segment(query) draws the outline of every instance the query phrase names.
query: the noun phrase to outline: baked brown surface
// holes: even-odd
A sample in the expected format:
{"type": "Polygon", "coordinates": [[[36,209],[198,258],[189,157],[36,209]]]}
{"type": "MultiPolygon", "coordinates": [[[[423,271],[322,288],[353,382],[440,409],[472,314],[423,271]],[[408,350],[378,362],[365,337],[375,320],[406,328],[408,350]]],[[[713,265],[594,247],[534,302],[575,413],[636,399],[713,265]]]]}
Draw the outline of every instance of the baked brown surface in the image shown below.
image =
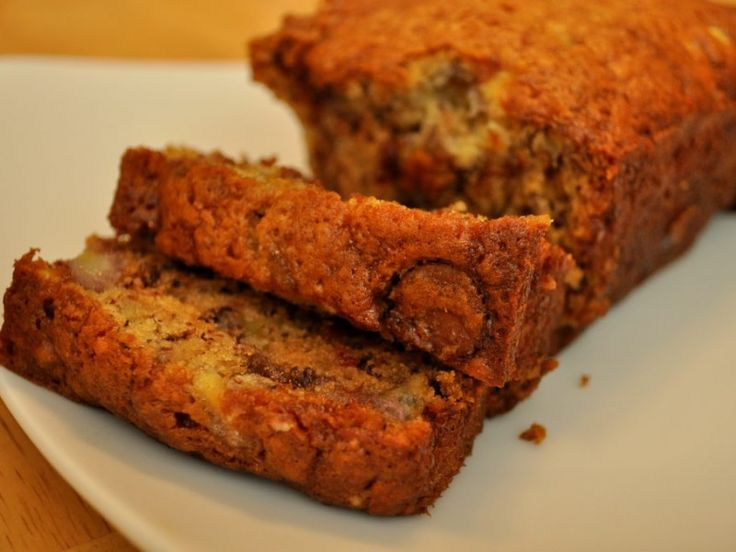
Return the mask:
{"type": "Polygon", "coordinates": [[[380,332],[385,337],[426,352],[445,363],[494,386],[538,376],[553,349],[552,336],[564,303],[564,280],[571,267],[567,256],[546,241],[549,224],[547,217],[520,217],[489,220],[449,210],[432,213],[360,196],[345,200],[288,170],[269,165],[237,164],[218,154],[204,155],[185,150],[154,151],[141,148],[125,152],[110,221],[117,231],[133,235],[154,235],[158,249],[190,265],[207,267],[224,276],[248,282],[254,288],[343,317],[359,328],[380,332]]]}
{"type": "Polygon", "coordinates": [[[290,103],[303,122],[315,174],[345,195],[356,191],[424,207],[436,207],[463,200],[471,211],[494,217],[505,214],[549,214],[554,220],[552,238],[571,253],[582,270],[577,291],[569,296],[566,321],[571,337],[649,274],[687,248],[713,213],[736,202],[736,9],[696,0],[611,0],[606,2],[530,0],[518,3],[495,0],[326,0],[315,16],[287,18],[279,31],[251,44],[253,75],[290,103]]]}
{"type": "Polygon", "coordinates": [[[381,340],[252,291],[241,284],[182,269],[142,244],[90,239],[86,252],[73,261],[48,264],[29,253],[16,263],[13,282],[5,296],[5,318],[0,337],[0,362],[20,375],[75,400],[106,408],[168,445],[231,469],[242,470],[285,482],[320,501],[383,515],[418,513],[430,506],[461,466],[482,426],[488,388],[478,381],[426,361],[419,354],[401,353],[381,340]]]}

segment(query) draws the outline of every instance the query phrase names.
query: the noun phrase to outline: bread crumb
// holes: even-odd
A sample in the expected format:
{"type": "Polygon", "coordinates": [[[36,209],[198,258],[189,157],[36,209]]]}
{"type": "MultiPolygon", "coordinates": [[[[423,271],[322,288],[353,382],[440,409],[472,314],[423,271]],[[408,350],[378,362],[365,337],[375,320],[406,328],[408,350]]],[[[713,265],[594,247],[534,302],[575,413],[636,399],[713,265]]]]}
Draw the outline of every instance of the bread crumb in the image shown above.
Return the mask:
{"type": "Polygon", "coordinates": [[[719,27],[715,26],[709,26],[708,29],[709,34],[723,45],[730,46],[731,44],[731,40],[729,36],[726,31],[719,27]]]}
{"type": "Polygon", "coordinates": [[[546,428],[542,425],[535,422],[531,424],[529,428],[519,434],[519,438],[526,441],[533,442],[536,446],[542,443],[546,437],[546,428]]]}
{"type": "Polygon", "coordinates": [[[548,274],[540,280],[540,287],[546,291],[554,291],[557,287],[557,283],[554,277],[548,274]]]}
{"type": "Polygon", "coordinates": [[[590,381],[590,375],[588,374],[582,374],[580,377],[579,381],[579,385],[582,389],[583,388],[587,387],[590,381]]]}
{"type": "Polygon", "coordinates": [[[461,213],[467,213],[468,211],[468,207],[466,203],[464,201],[458,200],[448,206],[449,210],[461,213]]]}

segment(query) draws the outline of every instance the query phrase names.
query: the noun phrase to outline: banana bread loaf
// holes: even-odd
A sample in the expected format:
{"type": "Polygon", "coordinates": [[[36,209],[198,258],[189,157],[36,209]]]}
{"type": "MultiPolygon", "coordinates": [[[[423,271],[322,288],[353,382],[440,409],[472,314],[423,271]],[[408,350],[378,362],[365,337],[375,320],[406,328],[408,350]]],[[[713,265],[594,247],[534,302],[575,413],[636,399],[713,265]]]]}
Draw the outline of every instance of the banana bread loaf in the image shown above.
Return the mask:
{"type": "Polygon", "coordinates": [[[447,364],[494,386],[538,376],[554,347],[554,330],[564,306],[564,280],[571,268],[568,256],[545,240],[550,222],[547,217],[512,217],[490,220],[448,210],[431,213],[365,197],[354,197],[347,201],[290,171],[270,164],[237,164],[219,154],[203,155],[187,150],[154,151],[141,148],[127,151],[123,157],[118,188],[109,218],[114,228],[123,234],[154,235],[158,249],[190,265],[207,267],[222,275],[247,282],[258,289],[341,316],[359,328],[380,332],[383,336],[426,352],[447,364]]]}
{"type": "Polygon", "coordinates": [[[285,482],[320,501],[383,515],[422,513],[436,499],[462,465],[482,424],[489,387],[478,381],[427,361],[422,355],[397,351],[374,334],[365,334],[255,292],[238,283],[182,268],[142,244],[90,239],[86,252],[73,261],[48,264],[29,253],[16,263],[13,282],[5,296],[5,318],[0,337],[0,362],[18,374],[75,400],[103,407],[168,445],[226,467],[285,482]]]}
{"type": "Polygon", "coordinates": [[[736,9],[699,0],[576,0],[511,2],[502,0],[326,0],[314,16],[287,18],[279,32],[251,43],[252,74],[290,104],[303,122],[315,175],[345,195],[356,191],[417,206],[436,207],[462,200],[472,212],[493,216],[513,214],[548,214],[554,219],[552,238],[571,253],[582,270],[577,290],[569,295],[566,322],[572,336],[653,271],[686,249],[714,211],[735,203],[736,188],[736,9]]]}

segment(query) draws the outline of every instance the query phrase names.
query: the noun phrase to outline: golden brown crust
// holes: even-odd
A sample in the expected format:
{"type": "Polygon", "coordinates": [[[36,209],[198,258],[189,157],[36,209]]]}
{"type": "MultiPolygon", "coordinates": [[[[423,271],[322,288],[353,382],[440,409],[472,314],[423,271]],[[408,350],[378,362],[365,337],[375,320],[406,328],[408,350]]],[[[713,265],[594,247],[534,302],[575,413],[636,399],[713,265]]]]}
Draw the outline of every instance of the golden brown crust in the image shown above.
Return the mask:
{"type": "Polygon", "coordinates": [[[732,152],[736,139],[736,9],[698,0],[614,0],[606,2],[532,0],[517,4],[496,0],[425,1],[375,0],[328,0],[314,16],[287,19],[280,31],[251,44],[254,76],[291,104],[304,123],[315,174],[345,195],[356,191],[432,208],[463,200],[471,212],[489,215],[545,213],[555,219],[552,238],[572,254],[581,270],[578,290],[569,294],[565,324],[569,340],[649,274],[687,249],[714,212],[736,203],[736,156],[732,152]]]}
{"type": "MultiPolygon", "coordinates": [[[[118,231],[131,234],[152,233],[160,250],[191,265],[208,267],[225,276],[245,281],[255,288],[341,316],[354,324],[429,353],[438,359],[492,385],[501,386],[510,380],[530,377],[516,360],[528,352],[520,350],[520,340],[548,339],[549,321],[560,315],[552,308],[527,312],[527,305],[539,300],[553,303],[564,296],[564,286],[542,286],[541,280],[560,281],[569,268],[567,257],[545,241],[549,219],[529,217],[486,220],[450,211],[431,213],[359,196],[343,202],[337,194],[293,176],[285,177],[276,167],[238,166],[219,156],[130,149],[123,158],[118,189],[109,219],[118,231]]],[[[550,353],[544,346],[533,349],[545,360],[550,353]]]]}
{"type": "Polygon", "coordinates": [[[126,245],[92,241],[91,259],[50,265],[30,253],[17,262],[13,282],[5,297],[5,319],[0,338],[0,362],[21,375],[75,400],[104,407],[168,445],[232,469],[243,470],[284,482],[324,502],[384,515],[409,514],[424,511],[445,488],[470,451],[474,436],[480,431],[486,404],[487,387],[469,378],[416,362],[413,356],[392,351],[387,346],[353,332],[342,333],[329,322],[298,313],[290,315],[286,305],[210,277],[194,275],[172,266],[160,256],[138,252],[126,245]],[[375,358],[375,370],[386,371],[383,377],[359,370],[361,350],[375,358]],[[296,332],[297,336],[269,337],[272,331],[296,332]],[[221,318],[230,311],[230,319],[213,321],[212,312],[221,318]],[[93,271],[81,266],[92,262],[93,271]]]}
{"type": "Polygon", "coordinates": [[[617,158],[651,143],[651,139],[695,112],[712,113],[731,108],[736,94],[736,9],[699,0],[616,0],[604,2],[528,0],[519,5],[503,0],[368,0],[327,0],[313,17],[288,17],[279,32],[252,43],[251,54],[255,77],[271,85],[284,76],[274,73],[290,72],[313,91],[341,90],[356,81],[374,84],[388,95],[412,85],[411,63],[440,53],[450,58],[466,61],[481,82],[504,70],[512,75],[505,108],[512,119],[553,126],[580,148],[617,158]]]}

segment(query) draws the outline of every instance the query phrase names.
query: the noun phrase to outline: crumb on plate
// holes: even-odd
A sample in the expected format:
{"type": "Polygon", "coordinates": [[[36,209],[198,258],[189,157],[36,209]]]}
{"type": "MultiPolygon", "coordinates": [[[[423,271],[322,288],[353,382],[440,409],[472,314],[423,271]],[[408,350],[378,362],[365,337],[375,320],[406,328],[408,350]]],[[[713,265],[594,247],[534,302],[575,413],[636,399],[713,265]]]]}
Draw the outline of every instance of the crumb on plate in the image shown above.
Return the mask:
{"type": "Polygon", "coordinates": [[[529,428],[519,434],[519,438],[526,441],[532,442],[537,445],[541,444],[546,437],[546,428],[542,425],[535,422],[531,424],[529,428]]]}

